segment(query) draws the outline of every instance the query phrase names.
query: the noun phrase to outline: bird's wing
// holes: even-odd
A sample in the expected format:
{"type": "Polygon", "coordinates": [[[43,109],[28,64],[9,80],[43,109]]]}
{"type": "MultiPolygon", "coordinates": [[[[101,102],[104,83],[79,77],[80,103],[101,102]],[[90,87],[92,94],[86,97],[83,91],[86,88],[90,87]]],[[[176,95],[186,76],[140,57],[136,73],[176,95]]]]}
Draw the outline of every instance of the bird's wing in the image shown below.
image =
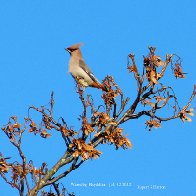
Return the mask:
{"type": "Polygon", "coordinates": [[[94,75],[90,69],[85,63],[83,60],[79,60],[79,65],[89,76],[94,82],[99,83],[99,82],[94,75]]]}

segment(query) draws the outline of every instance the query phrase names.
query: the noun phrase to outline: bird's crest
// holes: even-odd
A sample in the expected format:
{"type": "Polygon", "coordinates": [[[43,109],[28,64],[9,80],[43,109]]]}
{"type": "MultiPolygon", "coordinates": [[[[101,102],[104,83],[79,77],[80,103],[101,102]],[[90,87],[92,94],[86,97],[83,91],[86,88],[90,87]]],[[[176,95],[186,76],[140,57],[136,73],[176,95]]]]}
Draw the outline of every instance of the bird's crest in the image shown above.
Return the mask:
{"type": "Polygon", "coordinates": [[[79,49],[83,44],[84,43],[77,43],[77,44],[70,46],[66,49],[68,49],[71,50],[69,49],[74,50],[79,49]]]}

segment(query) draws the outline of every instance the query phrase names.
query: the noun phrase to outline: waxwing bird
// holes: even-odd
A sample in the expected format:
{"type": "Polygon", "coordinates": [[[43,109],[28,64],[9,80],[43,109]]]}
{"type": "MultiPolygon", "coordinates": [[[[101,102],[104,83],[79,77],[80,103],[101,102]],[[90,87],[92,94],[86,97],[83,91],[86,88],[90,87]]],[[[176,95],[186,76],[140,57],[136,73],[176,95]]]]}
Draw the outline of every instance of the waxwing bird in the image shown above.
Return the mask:
{"type": "Polygon", "coordinates": [[[98,81],[90,69],[86,64],[84,60],[80,49],[81,43],[79,43],[66,48],[65,50],[69,52],[70,56],[69,66],[68,70],[76,81],[76,82],[80,84],[84,87],[88,87],[88,86],[104,90],[105,91],[107,91],[105,87],[98,81]]]}

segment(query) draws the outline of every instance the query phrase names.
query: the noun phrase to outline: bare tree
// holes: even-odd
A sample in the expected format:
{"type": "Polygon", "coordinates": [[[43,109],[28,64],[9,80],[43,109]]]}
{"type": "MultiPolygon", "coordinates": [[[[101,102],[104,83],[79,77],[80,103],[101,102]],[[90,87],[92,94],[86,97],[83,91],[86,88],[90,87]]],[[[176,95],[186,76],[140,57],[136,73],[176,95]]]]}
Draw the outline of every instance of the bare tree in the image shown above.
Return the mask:
{"type": "Polygon", "coordinates": [[[123,130],[120,126],[127,121],[140,118],[142,116],[148,117],[145,123],[149,131],[154,127],[159,128],[162,122],[179,118],[184,122],[186,121],[191,122],[191,118],[193,111],[191,105],[196,93],[196,85],[194,85],[193,91],[185,106],[181,107],[172,87],[162,84],[161,80],[164,76],[166,70],[171,66],[172,72],[176,78],[186,78],[182,70],[181,61],[180,57],[174,54],[167,54],[164,61],[160,56],[155,55],[155,47],[149,47],[149,54],[143,57],[143,65],[138,68],[134,58],[134,54],[129,54],[127,68],[133,75],[135,79],[137,87],[137,91],[133,102],[130,103],[129,98],[125,98],[123,92],[111,76],[107,76],[102,83],[108,91],[102,93],[103,104],[96,106],[91,95],[85,95],[84,90],[79,84],[76,85],[79,98],[83,106],[83,110],[80,116],[81,126],[80,130],[74,130],[66,125],[66,121],[61,117],[56,121],[53,116],[54,100],[54,94],[52,91],[49,108],[42,107],[40,108],[33,106],[29,107],[28,117],[25,117],[23,125],[19,123],[16,116],[10,117],[8,122],[2,129],[11,143],[17,150],[20,156],[21,160],[11,162],[9,157],[0,154],[0,175],[9,185],[17,189],[20,196],[26,195],[31,196],[36,196],[40,190],[43,196],[62,195],[75,195],[66,192],[65,188],[59,189],[59,181],[73,171],[79,168],[86,160],[99,157],[102,153],[95,148],[99,145],[108,144],[114,144],[116,149],[121,148],[125,149],[133,147],[126,135],[123,135],[123,130]],[[50,137],[54,131],[60,132],[65,144],[65,151],[61,158],[49,169],[45,161],[40,167],[35,167],[32,160],[28,160],[28,155],[25,155],[21,147],[24,131],[26,131],[37,134],[44,138],[50,137]],[[31,109],[37,111],[42,116],[41,125],[39,127],[30,115],[31,109]],[[164,110],[166,106],[170,108],[171,115],[165,117],[160,115],[160,110],[164,110]],[[53,189],[48,192],[43,191],[42,188],[53,185],[53,189]],[[30,187],[29,180],[33,180],[34,186],[30,187]],[[64,168],[64,172],[57,173],[60,169],[64,168]],[[137,70],[142,68],[142,74],[137,70]],[[69,169],[65,169],[65,166],[69,166],[69,169]],[[144,108],[140,111],[138,108],[144,108]]]}

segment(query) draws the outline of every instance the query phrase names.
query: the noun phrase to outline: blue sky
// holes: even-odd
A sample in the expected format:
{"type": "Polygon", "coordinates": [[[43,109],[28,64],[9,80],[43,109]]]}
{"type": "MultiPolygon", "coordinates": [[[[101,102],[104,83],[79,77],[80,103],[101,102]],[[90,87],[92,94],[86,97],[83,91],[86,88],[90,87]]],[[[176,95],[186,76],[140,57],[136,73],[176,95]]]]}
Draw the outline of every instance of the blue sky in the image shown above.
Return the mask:
{"type": "MultiPolygon", "coordinates": [[[[75,84],[67,70],[69,55],[63,51],[65,47],[78,42],[84,42],[82,49],[86,61],[100,81],[108,74],[113,76],[115,80],[128,96],[133,100],[135,93],[135,84],[126,70],[127,56],[130,52],[136,53],[136,58],[140,64],[143,55],[148,54],[148,45],[156,46],[158,54],[163,56],[167,53],[175,53],[182,57],[183,61],[184,71],[188,73],[186,80],[176,80],[170,76],[166,81],[167,85],[173,85],[181,104],[185,103],[192,91],[195,80],[195,74],[196,16],[195,12],[196,4],[195,0],[183,1],[172,0],[158,1],[139,1],[135,0],[113,1],[98,1],[80,0],[70,1],[64,0],[54,1],[50,0],[44,1],[12,1],[0,0],[0,22],[1,26],[0,35],[0,88],[1,92],[0,113],[0,126],[6,124],[9,117],[16,114],[21,121],[27,114],[27,110],[30,105],[40,106],[49,103],[51,90],[55,92],[55,117],[63,116],[68,124],[76,129],[79,128],[78,116],[81,112],[82,107],[75,92],[75,84]]],[[[62,182],[69,191],[81,196],[92,195],[133,195],[158,196],[187,195],[192,196],[196,195],[196,168],[195,119],[190,123],[183,124],[180,120],[176,120],[162,124],[162,128],[148,132],[144,125],[145,119],[143,118],[136,121],[127,122],[123,127],[134,145],[132,150],[117,150],[112,146],[102,146],[98,148],[104,153],[98,160],[88,161],[80,168],[69,175],[62,182]],[[124,182],[131,183],[131,187],[75,187],[70,184],[73,183],[120,183],[124,182]],[[139,190],[138,186],[149,185],[165,186],[166,190],[139,190]]],[[[24,139],[24,152],[38,165],[45,161],[51,166],[63,153],[64,143],[56,133],[52,138],[45,140],[27,133],[24,139]]],[[[9,145],[4,135],[0,132],[1,152],[7,156],[16,157],[15,149],[9,145]]],[[[17,195],[17,192],[9,187],[0,179],[0,196],[17,195]]],[[[98,97],[100,93],[93,89],[87,89],[86,92],[98,97]]],[[[40,119],[36,113],[32,113],[36,119],[40,119]]],[[[195,107],[195,100],[192,106],[195,107]]]]}

